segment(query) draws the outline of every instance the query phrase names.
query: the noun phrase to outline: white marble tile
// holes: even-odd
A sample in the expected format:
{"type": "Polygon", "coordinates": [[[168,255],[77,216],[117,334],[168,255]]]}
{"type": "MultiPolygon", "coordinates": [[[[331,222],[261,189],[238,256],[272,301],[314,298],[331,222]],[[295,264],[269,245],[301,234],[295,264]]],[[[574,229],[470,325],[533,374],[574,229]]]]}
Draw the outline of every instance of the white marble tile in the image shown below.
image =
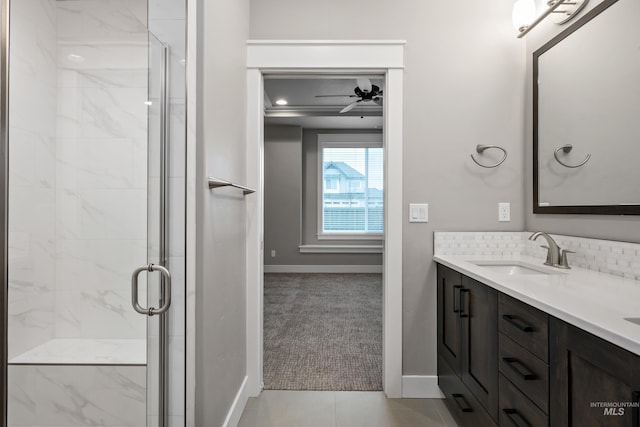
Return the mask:
{"type": "Polygon", "coordinates": [[[10,359],[8,364],[37,364],[41,365],[56,364],[90,365],[94,364],[135,365],[146,365],[146,339],[70,339],[56,338],[44,343],[10,359]]]}
{"type": "Polygon", "coordinates": [[[169,140],[170,148],[170,177],[185,177],[186,145],[185,135],[186,117],[185,104],[183,100],[174,99],[169,103],[170,117],[170,136],[169,140]]]}
{"type": "Polygon", "coordinates": [[[148,170],[151,166],[148,161],[148,146],[146,138],[137,138],[132,141],[132,162],[133,166],[132,177],[132,188],[146,190],[148,183],[148,170]]]}
{"type": "Polygon", "coordinates": [[[103,338],[116,339],[143,338],[146,334],[146,318],[133,310],[131,303],[131,294],[130,289],[124,290],[84,290],[79,292],[72,292],[60,291],[56,292],[56,337],[67,338],[103,338]]]}
{"type": "Polygon", "coordinates": [[[76,239],[80,238],[82,231],[81,226],[82,200],[79,192],[67,189],[57,189],[56,194],[56,239],[76,239]]]}
{"type": "Polygon", "coordinates": [[[171,227],[170,226],[169,245],[169,256],[174,257],[178,257],[185,256],[185,211],[184,207],[185,195],[185,178],[174,177],[169,179],[169,189],[171,197],[169,203],[171,227]]]}
{"type": "Polygon", "coordinates": [[[9,170],[12,188],[28,186],[43,188],[53,188],[55,184],[55,142],[51,131],[34,126],[27,130],[14,127],[10,128],[9,170]]]}
{"type": "Polygon", "coordinates": [[[120,69],[90,69],[78,71],[79,79],[78,86],[84,88],[112,88],[116,87],[125,88],[147,88],[147,73],[146,69],[133,69],[130,64],[128,68],[120,69]]]}
{"type": "Polygon", "coordinates": [[[50,426],[83,426],[87,425],[98,426],[139,426],[144,424],[145,391],[144,380],[146,371],[144,367],[39,366],[35,368],[37,388],[35,395],[37,400],[37,422],[50,426]]]}
{"type": "Polygon", "coordinates": [[[36,383],[35,368],[28,366],[13,366],[9,365],[7,371],[7,388],[8,392],[7,405],[7,417],[8,425],[19,426],[32,426],[36,425],[37,407],[37,400],[35,395],[36,387],[36,383]]]}
{"type": "Polygon", "coordinates": [[[54,293],[49,291],[45,292],[35,293],[27,298],[13,299],[10,294],[10,303],[8,307],[8,354],[10,358],[44,342],[52,338],[54,334],[54,293]]]}
{"type": "Polygon", "coordinates": [[[103,240],[84,239],[86,240],[59,240],[57,244],[56,285],[56,290],[78,291],[86,289],[129,289],[132,270],[146,264],[146,242],[142,240],[119,240],[115,239],[103,240]]]}
{"type": "Polygon", "coordinates": [[[147,104],[147,90],[143,88],[82,88],[82,136],[93,138],[132,138],[147,137],[147,104]]]}
{"type": "MultiPolygon", "coordinates": [[[[77,138],[81,136],[82,102],[82,98],[81,89],[75,86],[63,87],[58,88],[57,107],[56,111],[57,117],[57,121],[56,134],[58,138],[77,138]]],[[[59,153],[60,147],[57,147],[57,153],[59,153]]]]}
{"type": "MultiPolygon", "coordinates": [[[[109,40],[86,40],[63,43],[58,43],[57,56],[58,69],[74,70],[80,73],[99,73],[103,70],[136,71],[137,73],[146,72],[148,65],[148,41],[146,32],[133,35],[129,35],[121,41],[109,40]]],[[[129,83],[125,87],[143,87],[139,84],[142,80],[137,78],[129,83]]]]}
{"type": "Polygon", "coordinates": [[[143,190],[88,190],[82,192],[82,229],[83,237],[89,239],[146,239],[147,229],[147,193],[143,190]]]}

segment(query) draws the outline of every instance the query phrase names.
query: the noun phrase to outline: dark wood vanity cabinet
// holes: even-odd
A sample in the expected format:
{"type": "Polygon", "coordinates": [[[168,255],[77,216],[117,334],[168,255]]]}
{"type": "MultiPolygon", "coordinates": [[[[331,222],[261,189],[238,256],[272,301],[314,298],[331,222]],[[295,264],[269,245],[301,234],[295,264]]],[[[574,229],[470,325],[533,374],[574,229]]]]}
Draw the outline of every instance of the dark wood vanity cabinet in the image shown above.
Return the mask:
{"type": "Polygon", "coordinates": [[[497,291],[444,266],[438,265],[438,374],[440,387],[447,397],[447,404],[456,417],[466,424],[476,426],[495,426],[497,418],[498,384],[496,355],[497,351],[497,291]]]}
{"type": "Polygon", "coordinates": [[[486,426],[572,427],[611,426],[640,427],[640,356],[634,354],[556,318],[442,265],[438,265],[438,304],[437,309],[438,329],[438,383],[446,398],[446,404],[461,426],[477,427],[486,426]]]}
{"type": "Polygon", "coordinates": [[[636,427],[640,426],[640,417],[638,405],[640,405],[640,357],[602,339],[557,319],[552,319],[550,323],[550,361],[553,384],[550,395],[551,427],[577,426],[614,426],[636,427]]]}

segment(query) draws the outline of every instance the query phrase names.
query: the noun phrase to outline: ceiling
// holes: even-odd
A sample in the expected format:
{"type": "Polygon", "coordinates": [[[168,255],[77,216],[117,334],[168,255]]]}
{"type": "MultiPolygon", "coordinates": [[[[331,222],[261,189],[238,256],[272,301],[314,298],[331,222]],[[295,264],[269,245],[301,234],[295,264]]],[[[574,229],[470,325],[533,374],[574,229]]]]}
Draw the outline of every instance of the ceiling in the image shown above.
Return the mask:
{"type": "Polygon", "coordinates": [[[275,124],[300,126],[304,128],[325,129],[381,129],[383,122],[382,114],[383,108],[373,103],[358,106],[349,112],[340,114],[340,110],[358,98],[347,96],[354,95],[354,90],[357,86],[356,78],[368,77],[372,84],[384,89],[384,77],[379,75],[332,75],[279,76],[265,76],[264,84],[265,94],[265,124],[275,124]],[[289,103],[285,106],[274,105],[277,99],[285,99],[289,103]],[[316,97],[316,95],[346,95],[333,97],[316,97]]]}

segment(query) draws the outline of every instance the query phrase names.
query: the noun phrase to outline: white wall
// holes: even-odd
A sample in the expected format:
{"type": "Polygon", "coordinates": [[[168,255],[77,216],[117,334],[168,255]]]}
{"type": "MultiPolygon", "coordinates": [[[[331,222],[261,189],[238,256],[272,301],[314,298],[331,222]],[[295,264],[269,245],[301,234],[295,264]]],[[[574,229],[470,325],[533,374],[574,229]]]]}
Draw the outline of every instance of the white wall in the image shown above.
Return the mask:
{"type": "Polygon", "coordinates": [[[251,39],[407,39],[405,52],[404,135],[404,207],[407,218],[409,202],[425,202],[430,204],[430,222],[426,224],[403,224],[403,375],[436,375],[436,304],[435,265],[431,262],[434,230],[522,230],[524,222],[522,146],[524,110],[524,42],[516,38],[511,22],[512,0],[481,2],[467,0],[456,2],[427,2],[416,0],[389,2],[344,1],[334,0],[313,3],[290,0],[252,0],[251,5],[251,39]],[[509,158],[500,168],[487,170],[477,167],[469,157],[477,143],[501,145],[509,151],[509,158]],[[497,202],[511,202],[511,222],[500,224],[497,220],[497,202]]]}
{"type": "MultiPolygon", "coordinates": [[[[525,129],[525,159],[526,230],[541,230],[559,234],[633,242],[640,242],[640,216],[590,215],[546,214],[533,214],[532,169],[532,106],[532,54],[554,36],[579,20],[579,16],[566,25],[560,26],[549,21],[545,21],[527,35],[527,66],[526,70],[527,80],[526,86],[527,90],[527,119],[525,129]]],[[[581,16],[602,2],[601,0],[592,0],[580,15],[581,16]]],[[[538,4],[538,8],[543,8],[544,4],[538,4]]],[[[579,31],[588,29],[588,25],[579,31]]]]}
{"type": "Polygon", "coordinates": [[[218,426],[222,424],[246,375],[246,310],[245,247],[246,233],[245,200],[241,191],[231,188],[208,190],[205,177],[212,176],[243,184],[245,180],[246,96],[246,41],[249,35],[248,27],[249,1],[208,1],[200,0],[196,10],[198,32],[196,93],[197,99],[196,169],[195,186],[196,210],[196,267],[195,396],[195,426],[218,426]]]}

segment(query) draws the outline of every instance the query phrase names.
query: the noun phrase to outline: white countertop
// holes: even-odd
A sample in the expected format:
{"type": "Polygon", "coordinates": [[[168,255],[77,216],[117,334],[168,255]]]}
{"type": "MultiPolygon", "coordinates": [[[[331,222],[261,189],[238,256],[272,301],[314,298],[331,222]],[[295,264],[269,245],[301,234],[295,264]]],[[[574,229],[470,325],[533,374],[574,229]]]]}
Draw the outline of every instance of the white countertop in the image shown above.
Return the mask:
{"type": "Polygon", "coordinates": [[[640,282],[611,275],[575,267],[569,270],[564,270],[542,265],[542,261],[536,258],[521,256],[503,258],[468,255],[435,255],[433,259],[438,262],[504,293],[634,353],[640,355],[640,325],[624,320],[625,317],[640,318],[640,282]],[[499,260],[506,263],[513,261],[536,266],[554,274],[510,275],[493,272],[472,262],[499,260]]]}

